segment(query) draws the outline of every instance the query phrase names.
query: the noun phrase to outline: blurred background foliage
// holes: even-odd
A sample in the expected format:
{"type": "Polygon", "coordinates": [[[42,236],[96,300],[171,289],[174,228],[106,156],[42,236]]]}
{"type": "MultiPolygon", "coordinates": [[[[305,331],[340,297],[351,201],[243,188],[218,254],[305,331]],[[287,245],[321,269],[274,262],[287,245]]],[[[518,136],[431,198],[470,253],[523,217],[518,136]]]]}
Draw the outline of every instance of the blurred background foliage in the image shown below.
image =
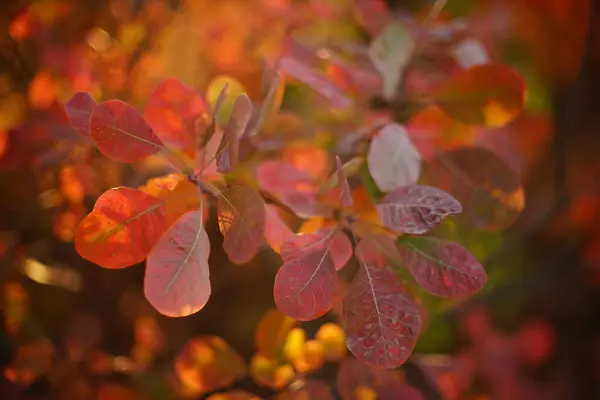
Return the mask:
{"type": "MultiPolygon", "coordinates": [[[[169,398],[173,361],[190,338],[202,334],[219,335],[247,361],[254,355],[256,323],[272,306],[273,277],[279,264],[277,255],[267,250],[243,268],[230,265],[221,248],[214,217],[208,227],[214,249],[211,255],[213,295],[201,313],[182,319],[161,318],[147,303],[142,294],[143,265],[117,272],[99,268],[78,257],[71,243],[75,226],[105,189],[118,185],[136,186],[163,172],[151,161],[125,167],[88,150],[84,141],[70,131],[61,105],[77,91],[89,91],[97,101],[118,97],[141,109],[157,83],[172,76],[204,93],[212,79],[223,74],[243,87],[252,99],[260,98],[264,59],[276,55],[289,28],[301,27],[300,36],[309,43],[338,43],[348,41],[368,43],[369,35],[358,22],[362,16],[350,0],[297,1],[287,0],[120,0],[98,1],[58,0],[15,0],[1,7],[0,16],[0,276],[4,330],[0,338],[2,375],[0,392],[3,399],[72,398],[169,398]],[[140,372],[136,363],[143,364],[150,353],[153,367],[140,372]]],[[[470,34],[486,45],[493,56],[520,72],[529,86],[525,112],[515,123],[501,129],[506,141],[495,143],[496,152],[517,169],[525,195],[525,210],[507,230],[481,231],[448,219],[435,233],[461,243],[484,262],[490,281],[483,291],[469,301],[451,302],[424,295],[419,297],[430,312],[428,329],[420,339],[414,359],[404,368],[407,381],[433,398],[442,398],[439,390],[423,380],[424,366],[445,368],[437,376],[445,398],[505,398],[507,381],[526,387],[519,398],[596,398],[600,357],[599,280],[600,247],[599,162],[599,47],[595,1],[541,0],[448,0],[444,17],[471,19],[470,34]],[[476,378],[463,383],[464,374],[455,370],[462,361],[473,364],[476,378]]],[[[282,110],[318,113],[308,89],[292,82],[286,89],[282,110]]],[[[396,13],[423,17],[433,3],[425,0],[387,1],[396,13]]],[[[268,398],[274,393],[245,379],[236,385],[268,398]]],[[[315,375],[335,387],[335,369],[328,364],[315,375]]],[[[309,335],[314,335],[319,323],[304,324],[309,335]]],[[[291,116],[286,129],[312,121],[295,121],[291,116]]],[[[315,113],[315,122],[326,118],[315,113]]]]}

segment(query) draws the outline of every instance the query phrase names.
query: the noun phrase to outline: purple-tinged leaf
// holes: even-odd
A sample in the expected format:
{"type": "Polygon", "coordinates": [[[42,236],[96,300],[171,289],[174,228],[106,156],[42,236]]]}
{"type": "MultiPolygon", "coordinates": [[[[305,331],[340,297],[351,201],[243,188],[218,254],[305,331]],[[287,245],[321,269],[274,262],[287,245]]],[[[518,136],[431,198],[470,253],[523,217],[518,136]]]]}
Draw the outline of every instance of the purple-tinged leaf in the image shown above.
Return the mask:
{"type": "Polygon", "coordinates": [[[87,137],[90,137],[90,121],[92,112],[97,105],[96,101],[92,98],[90,94],[86,92],[78,92],[72,96],[70,100],[65,105],[65,111],[72,127],[80,134],[87,137]]]}
{"type": "Polygon", "coordinates": [[[162,142],[156,135],[137,110],[121,100],[108,100],[97,105],[91,115],[90,124],[90,136],[102,154],[117,161],[124,162],[134,162],[160,151],[164,146],[162,142]]]}
{"type": "Polygon", "coordinates": [[[472,295],[483,287],[487,280],[486,272],[478,260],[466,249],[457,243],[432,237],[412,237],[403,239],[402,243],[399,247],[400,256],[413,277],[425,290],[434,295],[442,297],[455,297],[472,295]]]}
{"type": "Polygon", "coordinates": [[[252,104],[249,98],[246,94],[239,95],[235,102],[227,125],[224,130],[220,145],[217,151],[217,172],[222,173],[231,172],[237,164],[239,153],[239,144],[240,138],[252,116],[252,104]]]}
{"type": "Polygon", "coordinates": [[[313,234],[298,235],[282,245],[281,254],[284,261],[275,278],[274,289],[274,299],[279,310],[292,318],[303,321],[313,320],[327,313],[333,306],[335,295],[336,271],[329,248],[332,241],[331,232],[328,236],[320,232],[313,234]],[[294,239],[301,236],[302,246],[294,239]]]}
{"type": "Polygon", "coordinates": [[[203,227],[201,211],[191,211],[179,218],[175,223],[161,238],[148,256],[144,281],[144,293],[147,299],[154,308],[162,314],[171,317],[183,317],[196,313],[204,307],[210,297],[211,291],[209,276],[208,258],[210,253],[210,244],[209,239],[203,227]]]}
{"type": "Polygon", "coordinates": [[[267,242],[275,252],[279,253],[282,245],[291,237],[294,235],[290,228],[285,223],[281,218],[278,211],[278,207],[272,204],[265,204],[265,238],[267,242]]]}
{"type": "Polygon", "coordinates": [[[361,240],[354,251],[361,265],[344,299],[343,310],[347,347],[360,360],[369,365],[391,369],[402,365],[412,353],[417,341],[421,325],[420,311],[415,301],[396,275],[387,268],[387,260],[367,242],[361,240]]]}
{"type": "Polygon", "coordinates": [[[309,86],[330,102],[333,107],[340,109],[345,109],[352,106],[352,101],[344,92],[322,73],[315,70],[298,59],[288,56],[284,56],[280,61],[280,67],[282,71],[309,86]]]}
{"type": "Polygon", "coordinates": [[[283,244],[281,248],[280,255],[284,262],[290,261],[301,256],[301,254],[308,250],[313,251],[317,249],[321,250],[325,249],[330,255],[337,271],[342,269],[352,256],[352,244],[344,232],[335,228],[323,228],[314,233],[308,234],[303,233],[290,236],[283,244]]]}
{"type": "Polygon", "coordinates": [[[373,138],[370,145],[368,153],[368,165],[371,176],[379,188],[384,192],[388,192],[401,187],[416,183],[419,178],[421,170],[421,158],[419,152],[412,143],[404,127],[397,124],[388,124],[377,133],[373,138]]]}
{"type": "Polygon", "coordinates": [[[389,228],[399,233],[418,234],[425,233],[437,226],[447,215],[460,213],[462,208],[459,202],[449,194],[433,187],[415,184],[399,188],[387,194],[376,206],[379,217],[383,224],[389,228]]]}
{"type": "Polygon", "coordinates": [[[230,261],[235,264],[243,264],[251,260],[258,252],[260,246],[263,242],[265,229],[265,207],[262,198],[257,191],[249,187],[238,185],[222,192],[222,196],[218,202],[218,219],[219,227],[224,237],[223,247],[230,261]]]}

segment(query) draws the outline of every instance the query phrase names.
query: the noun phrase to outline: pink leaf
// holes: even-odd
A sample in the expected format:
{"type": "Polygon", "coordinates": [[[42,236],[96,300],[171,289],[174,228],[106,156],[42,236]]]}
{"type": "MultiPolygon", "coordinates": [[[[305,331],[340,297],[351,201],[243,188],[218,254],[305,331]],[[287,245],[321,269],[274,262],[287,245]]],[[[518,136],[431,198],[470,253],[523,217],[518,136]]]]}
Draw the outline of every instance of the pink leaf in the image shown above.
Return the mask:
{"type": "Polygon", "coordinates": [[[279,253],[280,249],[284,242],[294,235],[290,228],[285,223],[281,218],[278,211],[278,207],[272,204],[265,204],[265,238],[271,247],[275,252],[279,253]]]}
{"type": "Polygon", "coordinates": [[[217,172],[222,173],[231,172],[237,164],[239,153],[239,142],[240,138],[252,116],[252,104],[249,98],[246,94],[239,95],[234,104],[229,121],[224,131],[220,145],[217,151],[217,172]]]}
{"type": "Polygon", "coordinates": [[[277,161],[267,161],[262,163],[257,167],[256,174],[257,180],[261,188],[276,197],[298,215],[302,217],[307,217],[312,215],[315,207],[317,188],[312,177],[306,172],[299,170],[289,163],[277,161]]]}
{"type": "Polygon", "coordinates": [[[399,249],[401,258],[413,277],[425,290],[434,295],[442,297],[454,297],[471,295],[478,291],[485,285],[487,278],[485,271],[477,259],[466,249],[457,243],[432,237],[412,237],[404,239],[399,249]]]}
{"type": "Polygon", "coordinates": [[[421,319],[418,307],[414,300],[395,274],[387,268],[387,261],[382,255],[377,253],[368,242],[362,241],[357,245],[355,252],[361,264],[344,300],[343,308],[347,345],[351,352],[360,360],[367,364],[390,369],[395,368],[403,364],[411,354],[418,338],[421,323],[421,319]]]}
{"type": "Polygon", "coordinates": [[[144,116],[147,122],[162,140],[168,145],[184,149],[194,146],[194,136],[192,131],[190,131],[188,121],[193,120],[207,111],[207,106],[205,101],[200,94],[190,87],[184,84],[179,79],[171,78],[163,81],[158,85],[151,95],[145,109],[144,116]]]}
{"type": "Polygon", "coordinates": [[[324,236],[320,231],[314,234],[298,235],[287,242],[282,246],[281,253],[284,263],[279,270],[275,278],[274,289],[275,302],[279,310],[285,314],[295,319],[305,321],[313,320],[327,313],[333,306],[335,291],[336,269],[329,250],[329,246],[332,238],[331,234],[324,236]],[[292,240],[298,237],[302,237],[302,244],[292,240]]]}
{"type": "Polygon", "coordinates": [[[144,294],[153,307],[162,314],[171,317],[181,317],[194,314],[205,306],[211,294],[208,260],[210,252],[210,243],[202,223],[202,213],[198,211],[192,211],[183,215],[162,237],[148,256],[144,281],[144,294]]]}
{"type": "Polygon", "coordinates": [[[462,208],[459,202],[449,194],[441,190],[428,186],[414,184],[405,187],[399,188],[387,194],[376,206],[380,218],[384,225],[400,233],[419,234],[425,233],[438,225],[447,215],[460,213],[462,208]]]}
{"type": "Polygon", "coordinates": [[[90,135],[90,119],[93,111],[97,104],[95,100],[86,92],[77,92],[65,105],[65,111],[72,126],[77,132],[84,136],[89,137],[90,135]]]}
{"type": "Polygon", "coordinates": [[[218,221],[220,229],[224,237],[223,247],[231,262],[237,264],[243,264],[250,261],[258,252],[260,246],[263,242],[265,227],[265,209],[263,200],[259,193],[250,187],[237,185],[223,192],[223,196],[218,200],[218,221]]]}
{"type": "Polygon", "coordinates": [[[109,100],[99,104],[92,113],[90,123],[90,135],[101,153],[108,157],[121,162],[133,162],[158,152],[163,148],[163,143],[155,134],[139,113],[131,106],[121,100],[109,100]]]}
{"type": "Polygon", "coordinates": [[[353,205],[353,201],[349,184],[343,171],[341,162],[340,158],[336,155],[336,169],[337,173],[338,185],[340,188],[340,205],[343,207],[349,207],[353,205]]]}
{"type": "Polygon", "coordinates": [[[337,86],[326,76],[320,72],[313,69],[308,65],[298,59],[288,56],[284,56],[280,61],[280,67],[282,71],[309,86],[331,103],[331,106],[340,109],[344,109],[352,106],[352,100],[337,86]]]}
{"type": "Polygon", "coordinates": [[[421,159],[419,152],[412,143],[404,127],[397,124],[388,124],[375,135],[371,142],[368,153],[368,165],[371,176],[381,191],[388,192],[401,187],[416,183],[419,178],[421,167],[420,163],[421,159]]]}

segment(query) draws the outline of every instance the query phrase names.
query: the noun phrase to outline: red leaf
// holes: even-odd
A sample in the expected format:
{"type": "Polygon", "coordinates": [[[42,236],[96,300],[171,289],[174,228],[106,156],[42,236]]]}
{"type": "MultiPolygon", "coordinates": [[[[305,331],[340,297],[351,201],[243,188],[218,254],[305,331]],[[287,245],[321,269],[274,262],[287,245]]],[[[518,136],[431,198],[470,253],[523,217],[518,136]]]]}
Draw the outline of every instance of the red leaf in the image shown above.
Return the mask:
{"type": "Polygon", "coordinates": [[[220,145],[217,151],[217,172],[222,173],[231,172],[237,164],[239,153],[239,140],[250,120],[252,116],[252,104],[249,98],[246,94],[239,95],[234,104],[229,121],[224,131],[220,145]]]}
{"type": "Polygon", "coordinates": [[[256,174],[257,180],[261,188],[275,196],[284,204],[301,217],[307,217],[312,215],[314,210],[317,192],[317,188],[312,177],[307,173],[299,170],[289,163],[277,161],[267,161],[262,163],[257,167],[256,174]]]}
{"type": "Polygon", "coordinates": [[[335,266],[336,270],[343,268],[352,255],[352,244],[345,233],[335,228],[323,228],[312,234],[299,234],[290,236],[282,246],[280,256],[284,262],[290,261],[301,256],[309,247],[311,251],[325,249],[329,254],[335,266]]]}
{"type": "Polygon", "coordinates": [[[280,217],[277,206],[270,204],[265,204],[265,238],[271,247],[275,252],[279,253],[281,247],[287,239],[293,236],[293,232],[291,230],[280,217]]]}
{"type": "Polygon", "coordinates": [[[90,135],[90,121],[92,113],[97,104],[95,100],[86,92],[77,92],[65,105],[65,111],[72,126],[77,132],[84,136],[89,137],[90,135]]]}
{"type": "Polygon", "coordinates": [[[417,150],[412,143],[404,127],[397,124],[388,124],[375,135],[370,144],[368,154],[368,165],[371,176],[381,191],[387,192],[400,187],[416,183],[419,178],[421,167],[420,162],[421,158],[417,150]]]}
{"type": "Polygon", "coordinates": [[[148,256],[144,281],[144,294],[153,307],[162,314],[171,317],[181,317],[191,315],[202,309],[209,299],[211,292],[209,273],[208,259],[210,252],[210,243],[202,223],[202,211],[192,211],[185,214],[164,234],[148,256]]]}
{"type": "Polygon", "coordinates": [[[220,229],[224,237],[223,247],[231,262],[237,264],[243,264],[249,261],[257,254],[264,237],[265,227],[265,211],[264,202],[258,192],[250,187],[237,185],[223,192],[218,202],[218,221],[220,229]]]}
{"type": "Polygon", "coordinates": [[[340,158],[336,155],[336,168],[338,183],[339,188],[340,186],[340,203],[341,207],[350,207],[353,205],[353,201],[349,184],[343,171],[341,162],[340,158]]]}
{"type": "Polygon", "coordinates": [[[296,235],[282,246],[281,255],[284,261],[275,278],[274,289],[275,302],[279,310],[289,316],[298,320],[306,321],[315,319],[327,313],[333,306],[335,291],[336,270],[329,248],[332,242],[331,232],[325,235],[321,231],[314,234],[296,235]]]}
{"type": "Polygon", "coordinates": [[[207,112],[207,106],[205,101],[200,94],[190,87],[184,84],[179,80],[174,78],[170,78],[161,82],[154,90],[149,99],[144,112],[144,117],[148,123],[164,143],[174,147],[183,149],[193,147],[195,139],[193,133],[188,128],[190,121],[207,112]]]}
{"type": "Polygon", "coordinates": [[[459,202],[449,194],[433,187],[414,184],[405,187],[399,188],[387,194],[376,206],[380,218],[383,224],[399,233],[420,234],[427,232],[437,226],[447,215],[460,213],[462,208],[459,202]]]}
{"type": "Polygon", "coordinates": [[[167,228],[166,224],[164,203],[158,199],[138,190],[125,187],[118,187],[107,191],[98,198],[92,212],[85,217],[79,224],[75,233],[74,242],[77,252],[84,258],[106,268],[114,269],[127,267],[143,261],[167,228]]]}
{"type": "Polygon", "coordinates": [[[418,338],[421,323],[421,319],[418,307],[414,300],[395,274],[387,268],[387,261],[382,255],[377,253],[368,242],[362,241],[356,246],[355,253],[361,264],[360,268],[351,285],[344,300],[343,308],[346,336],[346,342],[349,349],[357,358],[367,364],[390,369],[395,368],[403,364],[411,354],[418,338]]]}
{"type": "Polygon", "coordinates": [[[487,278],[485,271],[477,259],[466,249],[457,243],[432,237],[410,237],[403,240],[399,250],[403,262],[409,270],[414,279],[426,290],[431,294],[442,297],[453,297],[470,295],[478,291],[485,285],[487,278]]]}
{"type": "Polygon", "coordinates": [[[163,144],[139,113],[131,106],[121,100],[109,100],[99,104],[92,113],[90,123],[90,135],[101,153],[108,157],[121,162],[133,162],[156,153],[161,150],[163,144]]]}
{"type": "Polygon", "coordinates": [[[284,56],[280,61],[280,67],[282,71],[309,86],[324,98],[329,101],[331,106],[340,109],[344,109],[352,106],[352,100],[337,86],[325,75],[320,72],[313,69],[302,61],[290,56],[284,56]]]}

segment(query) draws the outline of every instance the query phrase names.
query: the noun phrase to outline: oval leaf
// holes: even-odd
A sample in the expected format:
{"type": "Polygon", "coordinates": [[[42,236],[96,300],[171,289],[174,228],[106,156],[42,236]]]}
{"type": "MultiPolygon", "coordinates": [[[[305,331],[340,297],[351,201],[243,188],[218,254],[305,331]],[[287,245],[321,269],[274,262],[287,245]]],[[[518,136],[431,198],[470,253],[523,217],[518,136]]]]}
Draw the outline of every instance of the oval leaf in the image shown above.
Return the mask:
{"type": "Polygon", "coordinates": [[[179,79],[171,78],[163,81],[158,85],[152,93],[145,108],[144,117],[148,123],[164,143],[177,148],[185,149],[193,146],[195,141],[194,132],[190,129],[191,125],[190,122],[207,111],[207,104],[200,94],[190,87],[184,84],[179,79]]]}
{"type": "Polygon", "coordinates": [[[405,186],[416,183],[419,178],[421,167],[421,158],[419,153],[412,143],[404,127],[397,124],[388,124],[375,135],[371,142],[368,153],[368,165],[371,176],[379,188],[385,192],[391,191],[399,187],[405,186]]]}
{"type": "Polygon", "coordinates": [[[516,71],[501,65],[485,64],[472,67],[459,73],[434,93],[434,101],[451,117],[467,124],[495,127],[502,126],[513,120],[521,111],[524,107],[526,86],[523,79],[516,71]]]}
{"type": "Polygon", "coordinates": [[[282,246],[281,255],[284,261],[275,278],[274,287],[274,298],[278,309],[287,315],[298,320],[306,321],[315,319],[325,314],[332,308],[335,294],[336,268],[332,259],[329,247],[332,240],[332,234],[324,235],[320,233],[297,235],[296,238],[301,237],[303,245],[299,247],[298,243],[287,242],[282,246]]]}
{"type": "Polygon", "coordinates": [[[99,104],[92,113],[90,121],[90,136],[102,154],[117,161],[124,162],[133,162],[156,153],[162,149],[163,144],[136,109],[122,101],[118,100],[109,100],[99,104]]]}
{"type": "Polygon", "coordinates": [[[92,112],[97,105],[96,101],[92,98],[90,94],[86,92],[77,92],[65,105],[65,111],[72,126],[79,134],[88,137],[90,136],[90,121],[92,112]]]}
{"type": "Polygon", "coordinates": [[[394,190],[386,195],[376,207],[380,218],[384,225],[399,233],[420,234],[427,232],[435,227],[448,215],[460,213],[462,210],[460,203],[453,197],[447,193],[433,187],[415,184],[394,190]]]}
{"type": "Polygon", "coordinates": [[[148,256],[144,281],[144,293],[147,299],[154,308],[162,314],[171,317],[182,317],[196,313],[206,305],[211,293],[208,260],[210,249],[210,243],[202,222],[202,211],[192,211],[185,214],[164,234],[148,256]]]}
{"type": "Polygon", "coordinates": [[[401,258],[413,277],[425,290],[434,295],[442,297],[454,297],[471,295],[480,290],[485,284],[487,280],[486,272],[478,260],[466,249],[457,243],[432,237],[412,237],[403,239],[402,244],[399,248],[401,258]]]}
{"type": "Polygon", "coordinates": [[[99,197],[92,211],[81,221],[76,230],[74,240],[75,247],[78,253],[84,258],[106,268],[124,268],[142,262],[167,228],[164,203],[158,199],[138,190],[125,187],[119,187],[107,191],[99,197]]]}
{"type": "Polygon", "coordinates": [[[340,230],[332,231],[336,228],[325,228],[311,234],[299,234],[290,236],[282,246],[280,254],[283,261],[286,262],[299,257],[307,250],[312,251],[321,250],[325,249],[329,254],[335,266],[336,270],[342,269],[352,256],[352,244],[345,233],[340,230]]]}
{"type": "Polygon", "coordinates": [[[369,56],[372,61],[374,66],[380,74],[382,78],[384,98],[389,99],[393,98],[399,86],[405,68],[408,64],[412,57],[415,46],[414,40],[406,27],[399,22],[393,22],[388,24],[384,30],[374,39],[370,45],[368,52],[369,56]]]}
{"type": "Polygon", "coordinates": [[[223,192],[218,204],[218,221],[220,229],[224,237],[223,247],[231,262],[237,264],[243,264],[251,260],[258,252],[264,238],[265,226],[265,209],[263,200],[259,193],[250,187],[237,185],[223,192]]]}
{"type": "Polygon", "coordinates": [[[385,257],[375,251],[373,247],[365,241],[361,241],[357,246],[355,253],[361,265],[344,299],[343,310],[346,335],[346,342],[349,349],[357,358],[366,364],[389,369],[395,368],[403,364],[411,354],[418,338],[421,318],[417,304],[395,274],[387,268],[385,257]]]}

